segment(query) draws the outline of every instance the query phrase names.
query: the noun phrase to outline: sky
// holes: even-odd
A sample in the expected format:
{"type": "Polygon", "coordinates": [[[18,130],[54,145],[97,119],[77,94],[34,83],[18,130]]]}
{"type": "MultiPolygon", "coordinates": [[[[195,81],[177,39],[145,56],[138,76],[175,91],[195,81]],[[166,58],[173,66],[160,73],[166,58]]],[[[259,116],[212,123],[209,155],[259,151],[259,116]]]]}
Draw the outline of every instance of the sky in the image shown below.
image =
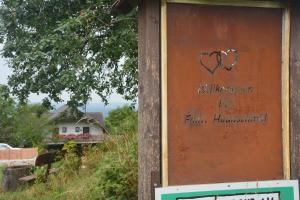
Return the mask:
{"type": "MultiPolygon", "coordinates": [[[[8,76],[12,73],[8,66],[8,64],[6,60],[2,57],[0,55],[0,84],[7,84],[8,76]]],[[[112,94],[109,100],[109,103],[116,103],[123,104],[127,103],[120,95],[116,94],[112,94]]],[[[45,95],[41,95],[31,94],[29,97],[29,102],[32,103],[37,103],[41,102],[41,101],[45,95]]],[[[94,93],[92,95],[92,100],[88,103],[93,104],[100,104],[102,103],[99,96],[94,93]]],[[[62,96],[64,100],[66,100],[68,99],[68,95],[67,94],[63,94],[62,96]]]]}

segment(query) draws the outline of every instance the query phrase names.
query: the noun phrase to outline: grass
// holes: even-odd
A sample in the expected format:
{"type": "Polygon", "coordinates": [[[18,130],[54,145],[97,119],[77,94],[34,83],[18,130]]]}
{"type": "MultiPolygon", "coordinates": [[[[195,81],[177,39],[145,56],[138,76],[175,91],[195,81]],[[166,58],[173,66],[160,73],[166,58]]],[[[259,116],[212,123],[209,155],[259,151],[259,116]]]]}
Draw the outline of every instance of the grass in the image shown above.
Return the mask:
{"type": "Polygon", "coordinates": [[[102,144],[95,147],[85,146],[84,154],[81,160],[82,164],[78,171],[75,167],[69,167],[76,164],[76,159],[72,159],[73,155],[70,153],[65,156],[63,162],[60,166],[62,167],[60,172],[55,175],[51,175],[49,179],[46,183],[38,182],[31,186],[24,187],[15,192],[0,193],[0,200],[86,200],[132,200],[137,199],[137,186],[138,180],[137,169],[138,165],[137,158],[137,143],[136,134],[129,134],[122,136],[114,136],[109,140],[102,144]]]}
{"type": "MultiPolygon", "coordinates": [[[[0,165],[0,183],[4,182],[3,181],[3,172],[7,166],[4,164],[2,165],[0,165]]],[[[0,192],[2,192],[2,188],[0,188],[0,192]]]]}

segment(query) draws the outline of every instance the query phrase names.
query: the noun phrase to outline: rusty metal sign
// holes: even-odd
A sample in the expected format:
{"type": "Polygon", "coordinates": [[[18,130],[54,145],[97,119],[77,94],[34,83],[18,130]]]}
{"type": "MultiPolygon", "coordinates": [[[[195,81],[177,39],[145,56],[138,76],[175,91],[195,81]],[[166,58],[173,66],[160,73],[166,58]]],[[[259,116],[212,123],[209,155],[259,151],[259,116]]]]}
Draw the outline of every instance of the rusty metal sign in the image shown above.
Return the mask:
{"type": "Polygon", "coordinates": [[[167,113],[168,153],[167,157],[169,185],[198,184],[243,181],[270,180],[283,179],[282,110],[281,94],[282,26],[282,9],[212,6],[170,3],[167,7],[167,81],[167,113]]]}

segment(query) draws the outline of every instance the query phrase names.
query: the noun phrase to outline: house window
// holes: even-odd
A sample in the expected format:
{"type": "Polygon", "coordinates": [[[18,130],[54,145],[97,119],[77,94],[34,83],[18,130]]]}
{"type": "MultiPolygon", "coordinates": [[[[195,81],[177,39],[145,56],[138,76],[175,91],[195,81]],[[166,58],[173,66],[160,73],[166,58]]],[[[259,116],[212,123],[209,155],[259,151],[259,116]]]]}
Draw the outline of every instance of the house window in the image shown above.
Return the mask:
{"type": "Polygon", "coordinates": [[[67,133],[67,127],[62,127],[62,133],[67,133]]]}
{"type": "Polygon", "coordinates": [[[88,127],[83,127],[83,134],[89,134],[90,132],[90,128],[88,127]]]}
{"type": "Polygon", "coordinates": [[[75,127],[75,131],[76,133],[80,132],[80,127],[75,127]]]}

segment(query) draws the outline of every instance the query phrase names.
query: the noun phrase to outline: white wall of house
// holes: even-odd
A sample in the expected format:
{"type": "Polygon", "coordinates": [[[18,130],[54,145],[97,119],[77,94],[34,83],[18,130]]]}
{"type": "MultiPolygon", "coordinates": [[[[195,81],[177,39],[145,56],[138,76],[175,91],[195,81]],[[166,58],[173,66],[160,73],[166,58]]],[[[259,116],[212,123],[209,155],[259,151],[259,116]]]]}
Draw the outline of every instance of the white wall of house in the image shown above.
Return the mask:
{"type": "Polygon", "coordinates": [[[81,122],[82,123],[78,123],[62,122],[64,123],[60,123],[56,124],[57,128],[59,128],[59,134],[62,134],[67,135],[72,134],[76,135],[83,134],[83,127],[89,127],[90,129],[90,134],[93,135],[103,135],[103,130],[99,125],[95,124],[89,124],[81,122]],[[78,127],[80,128],[79,132],[76,132],[76,127],[78,127]],[[63,127],[67,128],[66,129],[66,132],[63,132],[63,127]]]}

